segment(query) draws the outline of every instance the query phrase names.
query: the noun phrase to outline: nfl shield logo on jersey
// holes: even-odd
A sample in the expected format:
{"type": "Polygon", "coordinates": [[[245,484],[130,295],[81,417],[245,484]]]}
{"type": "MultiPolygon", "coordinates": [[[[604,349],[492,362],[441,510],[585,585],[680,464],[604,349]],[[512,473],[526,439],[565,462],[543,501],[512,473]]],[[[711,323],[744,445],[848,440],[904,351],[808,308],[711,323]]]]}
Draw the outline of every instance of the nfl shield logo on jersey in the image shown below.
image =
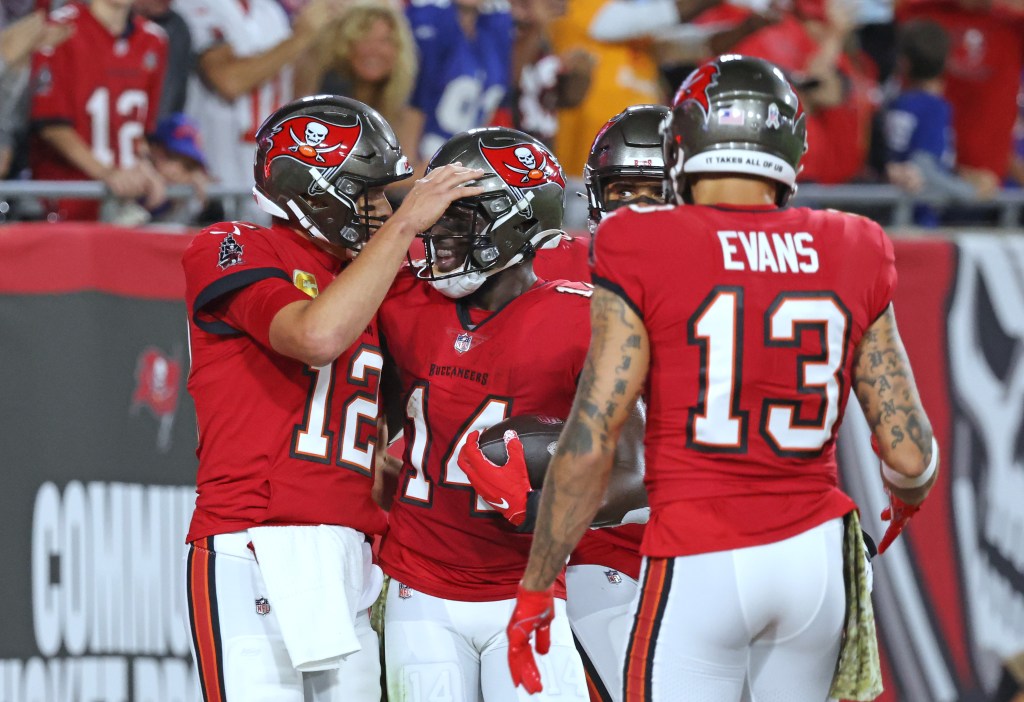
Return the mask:
{"type": "Polygon", "coordinates": [[[469,334],[464,332],[457,335],[454,345],[454,349],[460,354],[464,353],[470,349],[472,342],[472,336],[469,334]]]}
{"type": "Polygon", "coordinates": [[[271,608],[267,599],[263,597],[255,599],[255,606],[257,614],[264,616],[270,613],[271,608]]]}
{"type": "Polygon", "coordinates": [[[409,599],[412,595],[412,591],[407,585],[403,583],[399,583],[398,596],[402,599],[409,599]]]}
{"type": "Polygon", "coordinates": [[[622,584],[622,579],[621,574],[616,570],[608,570],[604,572],[609,583],[614,584],[622,584]]]}

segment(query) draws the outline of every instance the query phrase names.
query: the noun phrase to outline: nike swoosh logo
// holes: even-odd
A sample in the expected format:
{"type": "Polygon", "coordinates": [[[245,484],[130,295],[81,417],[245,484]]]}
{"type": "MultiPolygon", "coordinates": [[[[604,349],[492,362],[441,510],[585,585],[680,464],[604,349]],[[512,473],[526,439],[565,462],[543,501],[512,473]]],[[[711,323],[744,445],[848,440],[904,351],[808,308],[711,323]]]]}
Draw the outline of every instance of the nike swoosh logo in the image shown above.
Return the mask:
{"type": "Polygon", "coordinates": [[[496,508],[500,510],[508,509],[509,503],[503,498],[498,502],[492,502],[491,504],[496,508]]]}

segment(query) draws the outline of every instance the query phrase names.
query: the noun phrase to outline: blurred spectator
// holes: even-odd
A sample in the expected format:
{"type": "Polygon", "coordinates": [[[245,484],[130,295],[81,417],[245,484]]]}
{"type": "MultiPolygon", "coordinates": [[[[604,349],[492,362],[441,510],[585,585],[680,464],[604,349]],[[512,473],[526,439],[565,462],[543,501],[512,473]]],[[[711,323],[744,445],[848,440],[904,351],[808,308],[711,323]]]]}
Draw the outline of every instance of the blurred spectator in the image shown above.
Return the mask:
{"type": "Polygon", "coordinates": [[[553,53],[550,31],[551,24],[555,19],[565,14],[567,0],[512,0],[511,9],[515,24],[515,38],[513,48],[513,97],[511,107],[514,126],[552,146],[558,129],[557,109],[576,107],[585,97],[590,85],[594,59],[585,49],[573,49],[561,55],[553,53]]]}
{"type": "Polygon", "coordinates": [[[883,85],[893,73],[896,59],[896,26],[894,18],[894,0],[858,0],[855,19],[857,39],[860,46],[875,65],[878,82],[883,85]]]}
{"type": "Polygon", "coordinates": [[[174,113],[182,112],[185,108],[188,79],[194,69],[191,37],[188,26],[184,19],[170,7],[173,0],[135,0],[134,9],[142,15],[162,28],[167,35],[168,43],[168,53],[167,66],[158,113],[158,119],[162,119],[174,113]]]}
{"type": "Polygon", "coordinates": [[[1016,98],[1021,73],[1024,68],[1024,11],[1008,2],[1002,3],[991,0],[905,0],[898,9],[900,19],[929,18],[942,25],[949,35],[951,48],[945,80],[945,96],[952,105],[953,122],[957,137],[957,157],[960,167],[989,172],[993,175],[973,174],[973,178],[1002,179],[1008,172],[1012,152],[1013,126],[1016,119],[1016,98]]]}
{"type": "Polygon", "coordinates": [[[197,126],[193,119],[181,113],[175,113],[161,120],[150,139],[150,149],[154,166],[169,185],[185,185],[193,188],[195,195],[181,200],[168,199],[151,210],[152,221],[194,225],[206,204],[206,189],[209,183],[206,160],[197,126]]]}
{"type": "MultiPolygon", "coordinates": [[[[32,124],[35,137],[30,152],[32,178],[39,180],[102,180],[116,197],[130,201],[141,197],[150,205],[163,199],[164,183],[150,163],[144,135],[155,127],[166,58],[166,37],[160,28],[131,12],[131,0],[92,0],[88,3],[73,1],[51,14],[51,20],[67,27],[72,34],[62,45],[35,54],[32,75],[32,124]]],[[[99,214],[99,202],[66,199],[46,203],[50,219],[96,219],[99,214]]]]}
{"type": "Polygon", "coordinates": [[[1013,132],[1014,150],[1008,175],[1008,181],[1019,188],[1024,186],[1024,73],[1022,73],[1018,98],[1018,115],[1013,132]]]}
{"type": "MultiPolygon", "coordinates": [[[[784,13],[778,22],[757,31],[733,46],[734,52],[768,59],[784,70],[798,92],[807,115],[808,133],[808,151],[803,160],[802,180],[823,183],[843,183],[862,176],[865,169],[876,90],[873,77],[865,72],[865,62],[847,53],[846,48],[854,27],[852,2],[848,0],[801,0],[792,11],[784,13]]],[[[751,15],[751,8],[727,4],[703,13],[697,22],[738,24],[751,15]]]]}
{"type": "MultiPolygon", "coordinates": [[[[598,41],[591,36],[590,27],[608,0],[569,0],[566,13],[551,24],[551,36],[555,52],[561,55],[573,50],[582,50],[595,57],[589,91],[577,107],[558,111],[559,128],[555,141],[556,154],[567,174],[580,177],[594,136],[607,121],[607,117],[635,104],[657,104],[665,101],[667,90],[661,83],[657,62],[651,55],[649,39],[619,42],[598,41]]],[[[641,14],[638,4],[636,15],[641,14]]]]}
{"type": "Polygon", "coordinates": [[[419,73],[412,96],[409,126],[402,143],[418,174],[422,173],[422,166],[443,142],[460,131],[488,124],[506,96],[510,87],[513,31],[511,15],[505,0],[433,0],[429,2],[414,2],[406,10],[419,51],[419,73]]]}
{"type": "MultiPolygon", "coordinates": [[[[926,20],[913,20],[902,25],[899,34],[897,68],[905,87],[888,109],[885,116],[885,132],[890,161],[887,167],[888,180],[912,192],[926,192],[962,199],[991,196],[998,185],[994,178],[973,184],[955,173],[956,160],[955,143],[951,106],[943,96],[943,77],[949,52],[949,36],[939,24],[926,20]]],[[[915,222],[923,226],[938,226],[939,214],[932,206],[920,205],[915,208],[915,222]]]]}
{"type": "Polygon", "coordinates": [[[410,27],[404,13],[395,3],[378,0],[356,0],[323,36],[316,46],[314,59],[309,68],[296,78],[296,91],[298,95],[320,93],[341,95],[357,99],[378,110],[395,129],[405,148],[401,126],[404,120],[417,71],[416,50],[410,27]]]}
{"type": "MultiPolygon", "coordinates": [[[[276,0],[174,0],[174,8],[188,23],[197,59],[196,71],[189,82],[186,112],[197,120],[207,155],[210,175],[215,180],[235,187],[253,183],[252,155],[255,148],[255,133],[265,117],[293,98],[293,67],[333,25],[348,4],[348,0],[310,0],[298,13],[291,28],[285,11],[276,0]]],[[[266,216],[247,198],[248,207],[234,216],[265,222],[266,216]]]]}
{"type": "Polygon", "coordinates": [[[8,10],[4,7],[0,37],[0,178],[7,178],[11,173],[16,144],[24,143],[28,127],[30,104],[28,87],[32,52],[45,48],[51,51],[69,36],[71,30],[67,25],[47,23],[45,10],[34,10],[21,17],[7,14],[8,10]]]}

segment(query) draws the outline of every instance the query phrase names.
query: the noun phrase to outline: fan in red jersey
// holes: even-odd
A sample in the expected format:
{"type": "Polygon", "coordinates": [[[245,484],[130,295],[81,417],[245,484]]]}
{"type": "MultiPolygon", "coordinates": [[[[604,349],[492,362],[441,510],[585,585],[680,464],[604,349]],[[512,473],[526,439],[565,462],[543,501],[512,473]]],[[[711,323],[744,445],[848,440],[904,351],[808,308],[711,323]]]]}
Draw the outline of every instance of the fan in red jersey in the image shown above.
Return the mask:
{"type": "MultiPolygon", "coordinates": [[[[155,130],[167,52],[166,36],[158,26],[131,13],[131,0],[95,0],[69,3],[51,14],[51,21],[69,27],[70,37],[57,47],[41,51],[33,57],[31,115],[34,133],[30,159],[34,180],[102,180],[116,197],[127,199],[144,198],[150,207],[162,203],[166,184],[149,162],[144,135],[155,130]]],[[[63,219],[98,219],[100,207],[96,201],[63,199],[46,203],[52,214],[63,219]]]]}
{"type": "Polygon", "coordinates": [[[762,60],[729,54],[711,62],[717,73],[704,89],[708,106],[682,96],[662,130],[667,190],[676,206],[622,209],[603,219],[594,240],[592,338],[585,371],[545,483],[528,564],[509,626],[512,676],[536,680],[531,638],[543,654],[553,583],[602,499],[615,447],[632,404],[643,391],[648,405],[645,441],[646,479],[651,513],[641,546],[644,562],[624,667],[623,700],[678,700],[735,701],[745,694],[755,699],[871,699],[881,691],[863,543],[853,501],[838,488],[834,441],[852,388],[878,441],[892,519],[883,543],[892,542],[926,496],[937,476],[938,453],[897,328],[891,303],[896,275],[891,243],[877,223],[846,213],[782,207],[792,193],[805,145],[805,125],[796,95],[778,68],[762,60]],[[858,587],[858,597],[846,602],[845,575],[858,587]],[[839,657],[841,641],[855,642],[839,657]]]}
{"type": "MultiPolygon", "coordinates": [[[[513,415],[564,416],[569,410],[589,338],[589,287],[581,283],[538,280],[532,268],[535,249],[559,237],[564,205],[564,177],[556,160],[538,140],[510,128],[486,128],[456,134],[430,159],[428,174],[455,162],[481,166],[485,173],[473,183],[483,192],[458,199],[424,235],[426,258],[415,273],[401,274],[379,313],[382,340],[399,378],[406,450],[379,557],[383,569],[392,579],[385,608],[385,645],[389,698],[401,698],[414,679],[422,691],[446,689],[453,699],[514,702],[518,697],[506,662],[508,647],[504,629],[527,557],[531,537],[512,528],[525,517],[526,487],[508,501],[489,504],[474,490],[458,459],[462,450],[482,430],[513,415]]],[[[552,662],[547,679],[558,686],[538,699],[586,698],[584,675],[565,614],[565,584],[559,573],[549,654],[552,662]]]]}
{"type": "Polygon", "coordinates": [[[188,388],[194,399],[199,430],[197,500],[187,540],[187,606],[193,651],[205,700],[291,699],[306,690],[306,700],[380,700],[378,643],[366,612],[381,590],[382,574],[372,563],[368,538],[383,531],[387,518],[371,498],[377,448],[378,382],[384,364],[375,314],[416,233],[432,225],[455,197],[483,190],[463,185],[482,172],[455,166],[438,169],[415,184],[394,216],[384,193],[385,186],[411,174],[391,128],[376,111],[352,99],[320,95],[290,103],[271,115],[258,131],[254,173],[256,202],[275,219],[269,228],[245,222],[221,222],[198,233],[184,255],[191,354],[188,388]]]}

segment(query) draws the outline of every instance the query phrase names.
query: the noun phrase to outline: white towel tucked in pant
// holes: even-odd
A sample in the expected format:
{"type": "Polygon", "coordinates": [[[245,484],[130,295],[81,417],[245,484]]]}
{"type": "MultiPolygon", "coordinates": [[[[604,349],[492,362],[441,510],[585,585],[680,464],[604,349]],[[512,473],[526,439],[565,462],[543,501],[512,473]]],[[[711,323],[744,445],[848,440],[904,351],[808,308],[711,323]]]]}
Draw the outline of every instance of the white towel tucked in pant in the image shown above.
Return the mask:
{"type": "Polygon", "coordinates": [[[372,564],[371,550],[362,533],[347,527],[321,525],[252,527],[248,531],[267,590],[268,599],[277,615],[285,645],[294,667],[303,672],[337,668],[344,657],[361,649],[353,624],[356,614],[370,606],[380,593],[383,576],[378,566],[372,564]]]}

